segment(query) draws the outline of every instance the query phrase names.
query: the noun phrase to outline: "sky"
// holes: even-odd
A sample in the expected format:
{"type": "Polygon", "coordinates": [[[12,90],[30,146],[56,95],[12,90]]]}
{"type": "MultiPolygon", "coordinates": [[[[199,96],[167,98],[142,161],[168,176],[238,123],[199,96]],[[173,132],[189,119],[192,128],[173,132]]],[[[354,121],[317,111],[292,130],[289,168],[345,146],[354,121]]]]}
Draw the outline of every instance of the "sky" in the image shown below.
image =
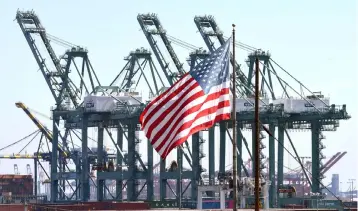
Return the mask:
{"type": "MultiPolygon", "coordinates": [[[[136,19],[138,13],[157,13],[162,25],[170,35],[200,47],[206,47],[193,21],[194,15],[213,15],[226,37],[230,36],[232,23],[236,24],[236,40],[264,50],[269,50],[273,59],[311,90],[322,91],[324,95],[330,97],[330,102],[339,105],[346,104],[349,114],[353,117],[349,120],[340,122],[340,126],[336,132],[325,132],[326,137],[324,153],[328,158],[339,151],[347,151],[347,155],[326,173],[325,185],[329,183],[332,174],[339,173],[344,191],[348,189],[348,179],[357,178],[357,130],[358,103],[357,98],[356,33],[357,14],[355,1],[336,1],[330,0],[304,1],[240,1],[228,0],[223,3],[214,0],[178,1],[169,2],[164,0],[134,1],[44,1],[0,1],[0,23],[2,27],[0,56],[2,72],[0,83],[4,91],[0,106],[2,113],[0,140],[0,148],[18,140],[35,131],[36,127],[22,111],[15,107],[14,102],[21,101],[31,108],[51,117],[50,107],[54,105],[54,101],[36,62],[20,29],[19,25],[14,21],[17,10],[34,10],[49,34],[79,45],[84,46],[88,49],[91,62],[102,84],[109,84],[125,65],[124,57],[131,51],[141,47],[149,49],[150,47],[136,19]]],[[[291,131],[291,136],[300,156],[311,156],[310,147],[310,133],[306,131],[291,131]]],[[[18,164],[21,173],[25,173],[27,162],[32,165],[32,161],[8,160],[0,160],[0,173],[13,173],[13,164],[18,164]]],[[[174,45],[174,49],[183,63],[189,55],[189,51],[174,45]]],[[[1,150],[0,154],[16,153],[25,145],[23,144],[1,150]]],[[[238,50],[237,61],[244,65],[248,52],[238,50]]],[[[284,164],[293,168],[299,165],[287,154],[284,164]]],[[[25,150],[30,154],[36,150],[37,137],[25,150]]],[[[54,45],[57,56],[63,54],[66,49],[54,45]]],[[[38,117],[43,123],[52,128],[49,118],[38,117]]],[[[137,91],[146,92],[147,88],[143,86],[137,91]]],[[[293,80],[287,79],[291,85],[295,86],[293,80]]],[[[94,129],[88,134],[96,134],[94,129]]],[[[233,155],[228,153],[227,160],[233,155]]],[[[292,147],[286,146],[292,152],[292,147]]],[[[157,68],[161,67],[156,63],[157,68]]]]}

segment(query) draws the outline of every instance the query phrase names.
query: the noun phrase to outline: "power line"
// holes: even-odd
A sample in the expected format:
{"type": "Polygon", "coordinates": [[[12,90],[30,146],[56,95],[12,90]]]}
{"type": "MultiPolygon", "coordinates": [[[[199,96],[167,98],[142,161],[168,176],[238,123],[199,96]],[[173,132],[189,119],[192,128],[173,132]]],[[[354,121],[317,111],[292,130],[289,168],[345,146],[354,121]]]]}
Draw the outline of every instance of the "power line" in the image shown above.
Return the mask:
{"type": "Polygon", "coordinates": [[[21,139],[10,144],[0,149],[0,151],[15,145],[20,142],[26,139],[35,134],[40,132],[40,130],[37,130],[32,133],[26,136],[21,139]]]}

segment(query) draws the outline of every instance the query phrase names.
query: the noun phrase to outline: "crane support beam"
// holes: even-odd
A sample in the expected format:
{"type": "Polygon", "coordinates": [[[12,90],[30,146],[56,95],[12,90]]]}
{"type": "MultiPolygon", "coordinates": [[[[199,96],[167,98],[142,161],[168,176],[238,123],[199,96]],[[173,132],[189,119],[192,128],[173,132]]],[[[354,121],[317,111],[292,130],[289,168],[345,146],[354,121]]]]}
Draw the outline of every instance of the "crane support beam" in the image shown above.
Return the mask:
{"type": "Polygon", "coordinates": [[[321,174],[323,175],[330,169],[340,160],[348,153],[346,152],[341,153],[336,159],[335,159],[323,169],[321,170],[321,174]]]}
{"type": "Polygon", "coordinates": [[[183,63],[181,63],[172,46],[161,23],[156,14],[140,14],[136,17],[154,53],[157,58],[160,65],[171,86],[174,81],[178,80],[185,72],[183,68],[183,63]],[[175,66],[176,66],[177,72],[173,71],[169,69],[169,62],[166,61],[163,55],[160,50],[158,45],[154,38],[155,35],[159,35],[163,42],[175,66]],[[154,26],[154,29],[149,27],[154,26]]]}
{"type": "Polygon", "coordinates": [[[327,166],[331,164],[333,160],[334,161],[341,153],[342,152],[337,152],[336,154],[332,156],[329,160],[325,162],[326,163],[322,165],[321,170],[322,173],[323,171],[322,170],[324,170],[327,166]]]}

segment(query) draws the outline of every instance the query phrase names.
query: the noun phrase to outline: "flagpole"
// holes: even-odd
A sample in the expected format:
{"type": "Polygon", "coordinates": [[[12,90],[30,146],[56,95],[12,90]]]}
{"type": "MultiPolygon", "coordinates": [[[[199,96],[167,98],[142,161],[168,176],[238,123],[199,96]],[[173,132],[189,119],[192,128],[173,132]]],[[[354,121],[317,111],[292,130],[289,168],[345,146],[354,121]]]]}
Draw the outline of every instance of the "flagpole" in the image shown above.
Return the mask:
{"type": "Polygon", "coordinates": [[[233,199],[234,205],[232,210],[237,211],[237,154],[236,150],[237,148],[236,127],[236,74],[235,53],[235,24],[232,24],[233,29],[232,32],[232,45],[233,57],[232,61],[233,71],[232,78],[233,76],[233,87],[232,92],[233,96],[232,107],[233,111],[232,112],[232,124],[233,130],[232,128],[233,134],[233,184],[233,199]]]}
{"type": "Polygon", "coordinates": [[[178,161],[179,178],[180,183],[179,186],[179,208],[181,211],[182,205],[182,150],[181,152],[182,148],[180,147],[178,147],[178,149],[177,153],[180,153],[178,157],[179,158],[178,161]]]}
{"type": "Polygon", "coordinates": [[[260,164],[260,159],[259,161],[260,156],[259,141],[260,135],[259,130],[260,126],[259,121],[259,62],[258,58],[256,58],[255,63],[256,68],[255,73],[255,124],[255,152],[255,156],[254,160],[255,166],[254,165],[255,171],[255,211],[259,211],[259,204],[260,190],[259,192],[260,187],[259,183],[260,171],[259,172],[260,164]]]}

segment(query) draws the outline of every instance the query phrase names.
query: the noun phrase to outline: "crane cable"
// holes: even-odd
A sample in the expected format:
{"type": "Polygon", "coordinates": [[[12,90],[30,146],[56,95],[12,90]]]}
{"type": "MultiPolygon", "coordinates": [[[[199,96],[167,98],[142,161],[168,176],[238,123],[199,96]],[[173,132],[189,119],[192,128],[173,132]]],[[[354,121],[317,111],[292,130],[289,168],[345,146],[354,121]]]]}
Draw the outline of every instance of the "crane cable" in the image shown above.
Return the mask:
{"type": "MultiPolygon", "coordinates": [[[[48,116],[36,110],[29,107],[27,107],[27,109],[34,113],[43,117],[51,120],[52,119],[48,116]]],[[[73,129],[73,132],[77,132],[77,133],[81,134],[81,132],[75,129],[73,129]]],[[[93,141],[96,142],[97,142],[94,138],[90,137],[87,138],[93,141]]],[[[52,130],[51,130],[47,128],[48,131],[52,133],[52,130]]]]}
{"type": "Polygon", "coordinates": [[[40,130],[37,130],[32,133],[24,137],[19,140],[12,143],[2,148],[0,148],[0,152],[1,151],[5,149],[15,145],[26,139],[35,134],[40,132],[40,130]]]}

